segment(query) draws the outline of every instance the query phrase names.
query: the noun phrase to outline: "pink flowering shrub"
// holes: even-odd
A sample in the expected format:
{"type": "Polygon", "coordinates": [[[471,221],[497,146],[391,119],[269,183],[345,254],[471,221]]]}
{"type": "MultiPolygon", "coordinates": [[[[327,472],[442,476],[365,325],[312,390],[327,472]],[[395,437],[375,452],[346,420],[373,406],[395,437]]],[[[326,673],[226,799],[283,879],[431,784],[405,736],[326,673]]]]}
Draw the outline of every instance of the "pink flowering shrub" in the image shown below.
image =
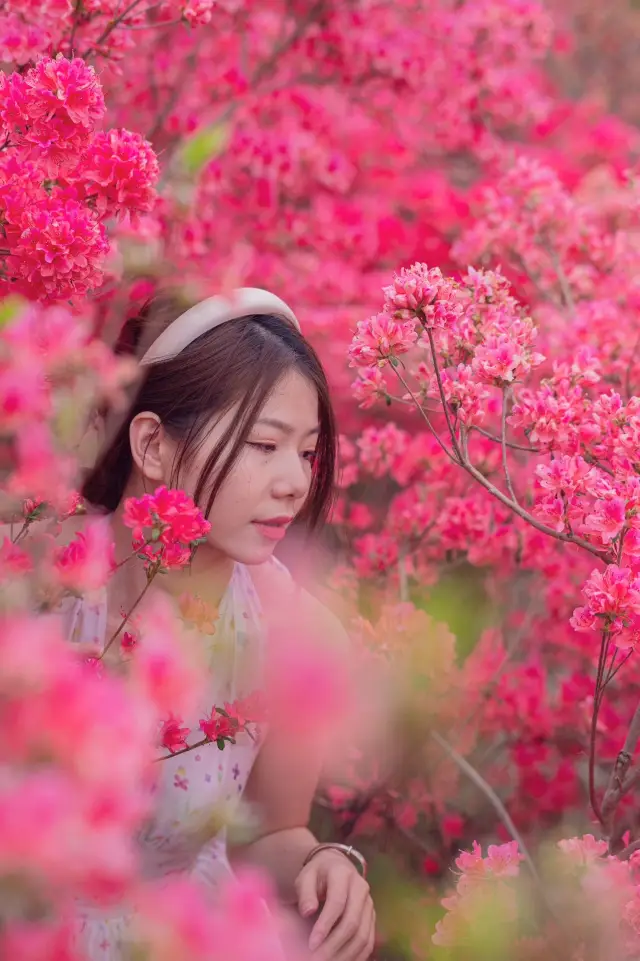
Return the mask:
{"type": "MultiPolygon", "coordinates": [[[[577,820],[606,840],[562,841],[553,863],[561,905],[562,860],[589,859],[587,904],[608,938],[609,955],[635,949],[638,912],[634,870],[638,669],[634,652],[639,624],[637,264],[637,130],[602,111],[608,89],[581,103],[563,95],[556,78],[587,60],[573,45],[581,30],[606,36],[625,14],[604,18],[585,4],[511,0],[303,3],[232,0],[81,0],[0,2],[0,129],[1,295],[18,293],[38,305],[2,308],[0,335],[0,499],[11,529],[0,545],[0,595],[8,670],[0,861],[0,889],[22,864],[26,878],[0,947],[9,957],[65,957],[78,893],[107,900],[135,887],[142,905],[139,949],[157,957],[208,957],[214,951],[261,954],[261,888],[248,879],[230,894],[229,916],[245,918],[248,940],[235,943],[221,916],[205,916],[187,888],[140,889],[130,838],[146,812],[149,760],[215,741],[219,749],[254,734],[268,714],[258,691],[245,703],[209,705],[192,729],[182,720],[198,687],[198,658],[177,650],[175,613],[167,607],[126,611],[105,655],[77,664],[49,617],[56,606],[103,589],[115,566],[105,527],[82,524],[76,490],[85,411],[104,402],[117,406],[136,369],[109,352],[126,314],[153,294],[158,278],[178,275],[196,295],[249,283],[272,288],[290,300],[325,360],[340,413],[342,471],[332,533],[345,561],[330,579],[358,608],[352,631],[361,655],[399,716],[400,732],[372,712],[369,750],[351,750],[345,780],[326,791],[335,835],[394,845],[397,860],[437,880],[459,854],[463,874],[437,935],[463,954],[492,902],[508,928],[507,957],[548,957],[556,945],[546,929],[536,936],[519,894],[528,865],[495,806],[464,771],[468,761],[529,845],[577,820]],[[479,628],[471,651],[421,609],[456,569],[480,590],[493,616],[479,628]],[[29,921],[42,888],[51,900],[51,921],[29,921]],[[75,863],[64,863],[60,837],[76,838],[75,863]],[[123,744],[111,787],[102,760],[115,752],[123,744]],[[609,915],[594,911],[592,893],[606,890],[609,915]],[[112,660],[126,668],[127,682],[108,673],[112,660]],[[477,844],[507,842],[483,859],[477,844]],[[71,744],[73,725],[83,723],[88,735],[71,744]]],[[[132,534],[131,564],[142,564],[148,580],[188,563],[208,525],[180,493],[161,490],[126,506],[132,534]]],[[[335,745],[343,740],[345,694],[333,662],[294,657],[284,645],[275,660],[276,721],[303,731],[331,714],[335,745]]],[[[216,614],[188,596],[180,601],[181,620],[212,635],[216,614]]],[[[589,941],[577,919],[575,956],[589,941]]]]}
{"type": "Polygon", "coordinates": [[[53,301],[78,298],[100,287],[104,281],[109,244],[105,226],[107,218],[139,215],[153,210],[159,166],[151,146],[140,136],[124,130],[100,131],[106,110],[102,88],[93,67],[80,58],[68,59],[59,54],[56,58],[42,57],[24,71],[0,76],[0,119],[3,154],[0,160],[0,190],[3,215],[2,295],[15,291],[31,299],[53,301]]]}
{"type": "Polygon", "coordinates": [[[595,840],[592,834],[559,841],[555,850],[548,850],[545,876],[540,876],[535,866],[519,850],[517,842],[489,846],[486,857],[476,843],[471,852],[464,852],[455,860],[458,876],[455,893],[442,901],[447,913],[437,925],[433,941],[455,958],[469,956],[466,952],[481,951],[491,943],[496,957],[527,959],[562,957],[568,949],[577,957],[586,956],[592,945],[606,946],[606,957],[619,959],[636,956],[638,941],[636,906],[638,893],[637,865],[606,856],[606,844],[595,840]],[[492,939],[486,920],[488,915],[499,926],[492,939]]]}
{"type": "Polygon", "coordinates": [[[131,554],[117,565],[109,526],[103,518],[88,519],[73,486],[78,477],[77,446],[85,433],[84,412],[108,399],[117,402],[132,368],[90,338],[86,320],[61,308],[4,302],[5,322],[2,330],[1,427],[6,450],[0,487],[5,531],[0,549],[0,715],[4,732],[0,766],[0,954],[38,959],[78,958],[78,902],[106,907],[132,899],[142,905],[136,943],[148,958],[165,957],[170,930],[171,957],[205,957],[236,940],[235,927],[242,915],[249,927],[243,949],[246,960],[274,957],[277,910],[269,914],[264,899],[272,896],[251,879],[240,881],[228,897],[236,906],[233,918],[222,912],[213,919],[195,889],[184,881],[181,897],[191,895],[189,917],[170,916],[160,895],[142,878],[135,838],[151,812],[157,761],[214,741],[220,751],[244,738],[257,738],[269,708],[260,693],[203,710],[196,735],[180,719],[204,700],[207,674],[200,648],[187,638],[186,622],[161,595],[146,607],[143,594],[161,572],[188,564],[210,525],[184,493],[162,489],[126,503],[125,518],[132,529],[131,554]],[[69,642],[69,618],[75,598],[96,599],[120,564],[141,564],[146,574],[145,590],[105,645],[88,651],[69,642]],[[45,440],[24,461],[19,436],[45,440]]]}

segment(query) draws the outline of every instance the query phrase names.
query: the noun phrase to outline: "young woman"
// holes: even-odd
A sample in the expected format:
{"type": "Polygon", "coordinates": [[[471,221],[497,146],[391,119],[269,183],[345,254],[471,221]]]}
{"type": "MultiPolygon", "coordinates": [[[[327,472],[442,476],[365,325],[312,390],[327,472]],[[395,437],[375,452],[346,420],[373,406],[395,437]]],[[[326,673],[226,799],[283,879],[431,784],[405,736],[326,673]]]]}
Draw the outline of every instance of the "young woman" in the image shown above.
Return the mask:
{"type": "MultiPolygon", "coordinates": [[[[219,610],[219,630],[230,641],[234,654],[223,666],[212,653],[209,706],[238,696],[235,653],[249,650],[258,664],[268,639],[264,621],[265,602],[287,605],[293,586],[289,573],[271,557],[275,547],[293,521],[314,528],[324,521],[332,494],[336,437],[326,378],[315,352],[301,334],[296,316],[280,299],[265,291],[245,287],[227,298],[214,296],[181,313],[170,299],[157,301],[125,327],[119,348],[139,355],[143,375],[130,409],[116,427],[86,480],[83,493],[90,506],[109,515],[118,556],[130,553],[130,532],[118,521],[124,500],[162,486],[180,487],[192,496],[212,525],[206,544],[199,546],[190,570],[156,578],[146,598],[152,604],[153,591],[164,590],[179,597],[186,589],[219,610]]],[[[224,832],[203,844],[197,826],[216,805],[242,795],[260,811],[261,836],[237,854],[263,868],[276,880],[283,899],[295,905],[303,918],[315,918],[309,946],[325,961],[365,961],[373,947],[375,916],[360,854],[339,845],[320,845],[306,826],[323,759],[309,746],[279,730],[268,733],[259,748],[249,741],[220,751],[213,745],[164,761],[154,818],[141,840],[145,871],[157,876],[183,870],[213,887],[230,872],[224,832]]],[[[74,640],[86,643],[109,636],[140,593],[144,575],[127,565],[113,576],[102,607],[75,606],[68,629],[74,640]]],[[[87,913],[82,936],[90,961],[119,961],[128,919],[87,913]]],[[[297,589],[307,621],[340,638],[341,626],[316,600],[297,589]]]]}

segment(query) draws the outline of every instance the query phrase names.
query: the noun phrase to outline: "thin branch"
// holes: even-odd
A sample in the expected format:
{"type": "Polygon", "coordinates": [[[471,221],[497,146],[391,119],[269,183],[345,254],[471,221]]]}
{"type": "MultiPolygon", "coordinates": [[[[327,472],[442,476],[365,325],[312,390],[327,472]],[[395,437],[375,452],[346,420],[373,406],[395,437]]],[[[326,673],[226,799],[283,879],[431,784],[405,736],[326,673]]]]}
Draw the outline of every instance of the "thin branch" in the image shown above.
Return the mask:
{"type": "Polygon", "coordinates": [[[589,749],[588,778],[589,799],[594,813],[601,824],[604,823],[603,814],[597,798],[595,784],[595,761],[598,718],[602,700],[602,683],[604,675],[609,637],[608,631],[604,630],[602,635],[596,679],[590,733],[589,749]]]}
{"type": "MultiPolygon", "coordinates": [[[[606,563],[611,553],[573,534],[567,534],[549,527],[538,520],[517,502],[505,494],[494,485],[478,470],[469,461],[466,449],[466,441],[460,440],[464,447],[464,457],[461,448],[455,441],[458,457],[454,456],[441,439],[433,427],[422,406],[402,376],[397,366],[392,365],[392,368],[413,400],[431,432],[444,452],[454,464],[460,466],[493,496],[537,530],[563,542],[573,544],[582,548],[606,563]]],[[[452,426],[447,414],[445,405],[445,413],[451,431],[452,426]]]]}
{"type": "Polygon", "coordinates": [[[424,408],[405,380],[397,367],[392,368],[408,393],[409,393],[419,412],[425,421],[430,431],[443,451],[452,462],[460,467],[460,463],[446,446],[431,423],[424,408]]]}
{"type": "Polygon", "coordinates": [[[572,534],[566,534],[555,530],[540,522],[531,514],[497,488],[479,471],[467,460],[467,459],[460,465],[490,493],[524,520],[539,531],[564,542],[576,545],[584,549],[606,563],[610,553],[600,548],[596,547],[587,541],[572,534]]]}
{"type": "Polygon", "coordinates": [[[132,614],[141,602],[150,586],[157,572],[157,568],[148,578],[147,583],[134,603],[128,613],[125,614],[117,629],[112,635],[97,659],[102,660],[121,632],[128,622],[132,614]]]}
{"type": "Polygon", "coordinates": [[[405,603],[409,601],[409,594],[408,579],[406,563],[406,550],[403,545],[401,545],[398,558],[399,588],[400,603],[405,603]]]}
{"type": "Polygon", "coordinates": [[[294,45],[301,39],[308,28],[317,17],[322,13],[325,6],[325,0],[318,0],[311,7],[305,16],[298,21],[291,34],[277,44],[267,59],[257,69],[251,78],[250,85],[253,87],[259,84],[275,63],[294,45]]]}
{"type": "Polygon", "coordinates": [[[444,414],[451,438],[453,447],[459,461],[462,462],[462,457],[455,431],[450,418],[448,402],[445,395],[438,360],[433,331],[429,328],[423,325],[427,333],[430,346],[436,379],[444,414]]]}
{"type": "Polygon", "coordinates": [[[640,784],[640,767],[636,767],[635,769],[631,769],[627,774],[624,780],[620,794],[621,798],[627,795],[629,792],[640,784]]]}
{"type": "Polygon", "coordinates": [[[164,105],[158,112],[152,126],[144,138],[153,143],[154,138],[159,134],[169,114],[177,104],[183,87],[183,83],[187,76],[192,73],[195,65],[200,44],[196,48],[188,57],[180,75],[174,83],[172,93],[168,96],[164,105]]]}
{"type": "Polygon", "coordinates": [[[120,15],[110,20],[91,48],[87,49],[81,56],[86,60],[96,51],[119,25],[143,0],[133,0],[124,10],[120,15]]]}
{"type": "Polygon", "coordinates": [[[501,437],[502,461],[506,484],[510,495],[514,502],[518,502],[513,488],[508,464],[506,438],[506,428],[507,412],[510,390],[508,387],[503,390],[502,402],[501,425],[501,437]]]}
{"type": "Polygon", "coordinates": [[[620,663],[614,669],[615,655],[612,659],[612,662],[610,666],[609,672],[603,684],[603,690],[611,683],[630,658],[634,650],[630,649],[620,663]]]}
{"type": "Polygon", "coordinates": [[[176,757],[182,754],[186,753],[203,746],[208,743],[213,743],[210,738],[206,737],[193,745],[189,745],[184,748],[177,751],[154,759],[155,762],[158,762],[176,757]]]}
{"type": "Polygon", "coordinates": [[[608,821],[609,833],[611,833],[613,815],[617,806],[621,799],[630,766],[640,738],[640,704],[638,704],[627,733],[623,747],[617,757],[612,769],[602,805],[602,815],[608,821]]]}
{"type": "Polygon", "coordinates": [[[182,17],[169,21],[160,21],[143,24],[136,24],[125,27],[129,31],[156,30],[181,25],[186,25],[187,21],[182,17]]]}
{"type": "Polygon", "coordinates": [[[636,840],[631,844],[621,851],[617,856],[619,860],[624,861],[629,860],[634,853],[640,849],[640,840],[636,840]]]}
{"type": "Polygon", "coordinates": [[[568,279],[561,264],[557,253],[550,244],[545,246],[555,271],[566,307],[573,313],[575,310],[575,301],[572,294],[568,279]]]}
{"type": "Polygon", "coordinates": [[[499,797],[478,771],[464,758],[436,731],[432,731],[431,736],[488,799],[503,823],[513,838],[517,843],[534,880],[540,889],[546,904],[546,895],[542,881],[521,835],[499,797]]]}
{"type": "Polygon", "coordinates": [[[391,815],[386,818],[388,825],[411,843],[420,849],[424,853],[431,856],[437,855],[437,851],[412,830],[401,825],[396,818],[391,815]]]}
{"type": "Polygon", "coordinates": [[[609,476],[614,477],[615,473],[612,469],[605,465],[597,458],[588,452],[584,450],[584,460],[591,465],[596,467],[609,475],[609,476]]]}
{"type": "Polygon", "coordinates": [[[69,41],[69,57],[74,58],[75,54],[74,47],[75,37],[79,24],[79,17],[81,10],[83,0],[76,0],[73,16],[72,25],[69,41]]]}
{"type": "MultiPolygon", "coordinates": [[[[519,444],[509,441],[505,441],[507,447],[517,450],[534,453],[540,453],[542,449],[538,448],[519,444]]],[[[470,429],[481,434],[487,438],[497,443],[502,443],[501,438],[487,430],[475,425],[470,429]]]]}
{"type": "Polygon", "coordinates": [[[18,532],[16,536],[11,538],[13,544],[18,544],[21,539],[25,536],[31,524],[31,520],[26,520],[18,532]]]}

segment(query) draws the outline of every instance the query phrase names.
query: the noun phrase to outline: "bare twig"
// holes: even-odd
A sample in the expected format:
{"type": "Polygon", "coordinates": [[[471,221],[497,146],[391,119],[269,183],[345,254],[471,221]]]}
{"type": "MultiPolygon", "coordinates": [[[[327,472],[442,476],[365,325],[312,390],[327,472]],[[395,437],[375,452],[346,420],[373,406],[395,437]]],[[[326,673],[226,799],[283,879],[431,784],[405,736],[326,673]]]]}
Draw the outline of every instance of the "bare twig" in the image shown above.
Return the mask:
{"type": "Polygon", "coordinates": [[[69,57],[72,58],[75,56],[75,52],[74,48],[75,38],[79,23],[79,18],[83,0],[76,0],[73,16],[71,31],[69,41],[69,57]]]}
{"type": "Polygon", "coordinates": [[[604,681],[603,686],[603,690],[610,684],[630,658],[634,650],[630,649],[621,661],[614,668],[616,656],[613,657],[607,676],[604,681]]]}
{"type": "Polygon", "coordinates": [[[213,743],[210,738],[206,737],[200,741],[174,752],[154,759],[157,762],[173,758],[203,746],[208,743],[213,743]]]}
{"type": "Polygon", "coordinates": [[[100,660],[104,658],[108,651],[130,619],[132,614],[142,601],[154,578],[157,570],[149,576],[144,588],[128,612],[125,614],[118,627],[112,635],[97,659],[100,660]]]}
{"type": "Polygon", "coordinates": [[[26,520],[14,538],[12,535],[11,539],[14,544],[18,544],[20,540],[24,538],[30,526],[31,522],[30,520],[26,520]]]}
{"type": "Polygon", "coordinates": [[[455,430],[451,422],[448,402],[445,395],[438,360],[433,331],[424,325],[429,341],[434,369],[442,406],[447,425],[451,438],[453,448],[459,462],[462,462],[462,456],[455,430]]]}
{"type": "Polygon", "coordinates": [[[425,421],[430,431],[443,451],[452,462],[459,466],[459,462],[444,443],[431,423],[427,414],[424,408],[400,372],[398,367],[393,367],[394,372],[409,394],[417,407],[418,411],[425,421]]]}
{"type": "Polygon", "coordinates": [[[582,548],[606,563],[610,556],[609,552],[595,546],[578,536],[557,531],[540,522],[536,518],[493,485],[485,476],[466,460],[460,465],[495,497],[502,503],[540,532],[567,543],[573,544],[582,548]]]}
{"type": "Polygon", "coordinates": [[[602,700],[602,684],[604,676],[609,638],[608,631],[604,630],[602,634],[595,687],[589,746],[588,780],[589,786],[589,796],[592,809],[600,823],[604,823],[603,814],[597,798],[595,784],[595,759],[598,717],[602,700]]]}
{"type": "Polygon", "coordinates": [[[617,855],[618,859],[624,861],[629,860],[634,853],[640,849],[640,840],[636,840],[625,848],[617,855]]]}
{"type": "Polygon", "coordinates": [[[277,43],[270,55],[257,69],[251,79],[251,86],[257,85],[271,69],[274,64],[293,46],[301,39],[308,28],[323,11],[325,6],[325,0],[317,0],[311,6],[304,17],[300,18],[290,34],[277,43]]]}
{"type": "Polygon", "coordinates": [[[564,302],[564,305],[573,313],[575,310],[575,303],[569,283],[557,253],[550,244],[545,246],[550,259],[556,274],[564,302]]]}
{"type": "Polygon", "coordinates": [[[110,35],[143,0],[132,0],[132,2],[117,16],[109,20],[108,24],[92,46],[81,55],[84,60],[88,59],[104,42],[110,35]]]}
{"type": "MultiPolygon", "coordinates": [[[[537,530],[563,542],[578,546],[592,554],[602,561],[606,563],[612,555],[605,549],[597,547],[582,538],[570,533],[565,533],[554,529],[539,521],[517,502],[505,494],[493,484],[476,468],[469,461],[466,446],[466,438],[461,435],[460,446],[456,443],[458,458],[453,454],[446,446],[433,427],[426,413],[401,374],[397,365],[392,368],[413,400],[431,432],[444,452],[452,462],[460,466],[494,497],[537,530]]],[[[448,418],[451,431],[452,426],[448,418]]]]}
{"type": "Polygon", "coordinates": [[[622,786],[621,794],[621,798],[623,797],[640,784],[640,767],[635,767],[628,771],[622,786]]]}
{"type": "Polygon", "coordinates": [[[143,24],[137,24],[125,27],[129,31],[158,30],[165,28],[181,25],[185,25],[188,23],[181,17],[170,21],[160,21],[143,24]]]}
{"type": "Polygon", "coordinates": [[[399,592],[401,604],[409,601],[409,592],[407,571],[406,562],[406,548],[402,544],[399,551],[398,563],[399,583],[399,592]]]}
{"type": "Polygon", "coordinates": [[[169,114],[176,105],[183,89],[183,83],[188,76],[193,73],[201,43],[201,38],[195,48],[187,58],[178,78],[174,81],[172,92],[168,97],[163,107],[159,110],[151,128],[144,138],[151,142],[161,130],[169,114]]]}
{"type": "Polygon", "coordinates": [[[464,758],[436,731],[432,731],[431,736],[488,799],[510,834],[517,843],[534,880],[539,887],[546,903],[545,890],[538,872],[521,835],[499,797],[478,771],[464,758]]]}
{"type": "Polygon", "coordinates": [[[507,455],[506,432],[507,411],[510,392],[508,387],[503,390],[502,402],[501,425],[501,441],[503,470],[508,491],[513,501],[517,503],[517,498],[512,483],[509,468],[507,455]]]}
{"type": "MultiPolygon", "coordinates": [[[[507,447],[515,450],[519,450],[532,453],[540,453],[541,449],[535,447],[517,444],[517,443],[509,441],[505,441],[507,447]]],[[[501,438],[487,430],[475,425],[470,429],[497,443],[502,443],[501,438]]]]}
{"type": "MultiPolygon", "coordinates": [[[[614,763],[602,804],[602,815],[607,823],[609,837],[611,835],[613,826],[612,822],[615,811],[623,795],[630,789],[626,783],[633,756],[640,738],[640,703],[636,709],[627,733],[624,744],[614,763]]],[[[637,772],[633,771],[634,779],[635,782],[637,772]]]]}

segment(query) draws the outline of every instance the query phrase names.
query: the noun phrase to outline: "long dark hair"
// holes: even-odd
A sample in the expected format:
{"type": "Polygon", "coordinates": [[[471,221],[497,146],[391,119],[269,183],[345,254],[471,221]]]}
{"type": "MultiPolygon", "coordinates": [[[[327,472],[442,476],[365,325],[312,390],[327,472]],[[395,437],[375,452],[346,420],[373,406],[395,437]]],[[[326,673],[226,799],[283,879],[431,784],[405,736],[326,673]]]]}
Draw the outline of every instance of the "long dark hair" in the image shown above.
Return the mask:
{"type": "MultiPolygon", "coordinates": [[[[91,506],[114,512],[123,496],[133,465],[129,435],[130,424],[136,415],[145,411],[155,413],[170,436],[180,443],[171,484],[177,484],[182,467],[189,465],[205,440],[212,417],[218,418],[237,408],[227,431],[211,452],[197,482],[194,498],[207,517],[215,498],[241,452],[254,423],[271,392],[283,375],[294,369],[314,385],[318,396],[320,429],[310,491],[298,519],[313,530],[326,519],[333,497],[336,456],[336,426],[326,376],[316,352],[291,323],[275,315],[250,315],[221,325],[199,337],[176,357],[145,368],[135,396],[125,416],[119,420],[83,484],[82,495],[91,506]]],[[[170,294],[150,300],[124,327],[115,351],[139,356],[167,325],[189,306],[170,294]]]]}

